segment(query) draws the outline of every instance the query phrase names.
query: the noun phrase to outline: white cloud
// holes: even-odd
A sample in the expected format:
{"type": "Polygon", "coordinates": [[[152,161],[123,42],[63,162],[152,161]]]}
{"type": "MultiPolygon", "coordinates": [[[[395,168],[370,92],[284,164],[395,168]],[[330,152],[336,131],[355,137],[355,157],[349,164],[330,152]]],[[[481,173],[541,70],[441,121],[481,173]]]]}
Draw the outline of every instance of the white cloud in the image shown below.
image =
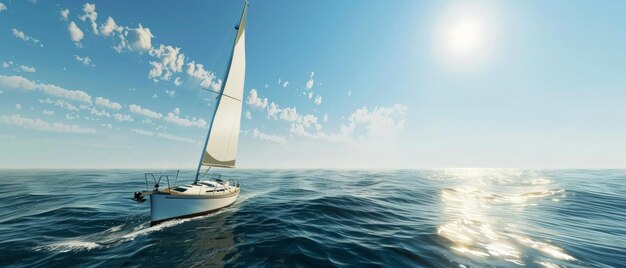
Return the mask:
{"type": "Polygon", "coordinates": [[[0,3],[0,12],[5,11],[3,10],[7,10],[7,8],[5,4],[4,3],[0,3]]]}
{"type": "Polygon", "coordinates": [[[187,64],[187,68],[186,73],[190,76],[199,80],[201,84],[200,84],[203,88],[207,89],[211,88],[213,91],[218,92],[220,91],[222,81],[217,79],[214,73],[209,71],[205,71],[202,64],[197,64],[193,61],[188,63],[187,64]]]}
{"type": "Polygon", "coordinates": [[[110,36],[115,32],[120,33],[123,31],[123,27],[118,26],[112,17],[108,17],[106,23],[102,25],[101,24],[100,31],[103,36],[110,36]]]}
{"type": "Polygon", "coordinates": [[[24,65],[20,65],[20,69],[26,72],[32,73],[36,72],[36,69],[33,67],[28,66],[24,65]]]}
{"type": "Polygon", "coordinates": [[[152,96],[153,100],[154,99],[158,98],[158,96],[155,92],[152,96]]]}
{"type": "Polygon", "coordinates": [[[175,86],[181,86],[182,84],[182,79],[179,77],[177,77],[174,81],[175,86]]]}
{"type": "Polygon", "coordinates": [[[172,74],[182,72],[185,59],[184,54],[180,53],[180,48],[176,48],[169,46],[160,45],[159,48],[154,48],[150,49],[149,54],[161,60],[161,62],[157,62],[151,61],[150,63],[153,69],[150,72],[149,78],[156,78],[162,80],[168,80],[171,78],[172,74]]]}
{"type": "MultiPolygon", "coordinates": [[[[114,119],[120,122],[132,122],[134,121],[132,117],[130,115],[118,113],[116,113],[112,115],[114,119]]],[[[148,118],[147,120],[149,120],[148,118]]]]}
{"type": "Polygon", "coordinates": [[[132,104],[130,105],[129,106],[129,110],[134,113],[147,117],[156,119],[160,119],[164,116],[160,113],[152,111],[148,109],[142,107],[138,105],[132,104]]]}
{"type": "Polygon", "coordinates": [[[141,123],[146,124],[151,124],[152,122],[153,121],[148,118],[145,119],[141,121],[143,122],[141,123]]]}
{"type": "Polygon", "coordinates": [[[46,100],[40,99],[39,98],[39,102],[43,104],[52,104],[58,107],[65,109],[69,111],[75,111],[73,112],[79,111],[79,108],[72,104],[62,100],[58,100],[54,101],[48,98],[44,99],[46,100]]]}
{"type": "Polygon", "coordinates": [[[313,87],[314,83],[314,78],[313,80],[314,74],[314,72],[312,72],[310,76],[310,78],[307,82],[306,85],[306,89],[309,90],[313,87]]]}
{"type": "Polygon", "coordinates": [[[93,107],[86,106],[84,105],[80,105],[81,109],[85,109],[89,111],[90,113],[91,114],[100,117],[105,117],[110,118],[111,116],[111,114],[104,110],[98,110],[97,108],[93,107]]]}
{"type": "Polygon", "coordinates": [[[16,104],[15,107],[16,110],[21,110],[21,104],[16,104]]]}
{"type": "Polygon", "coordinates": [[[347,95],[348,97],[352,95],[352,91],[350,90],[347,95]]]}
{"type": "Polygon", "coordinates": [[[104,124],[104,123],[99,126],[101,126],[110,130],[111,129],[113,128],[112,124],[108,123],[109,124],[104,124]]]}
{"type": "Polygon", "coordinates": [[[173,114],[180,115],[180,108],[176,107],[173,112],[175,113],[173,114]]]}
{"type": "Polygon", "coordinates": [[[177,114],[171,112],[167,114],[167,116],[163,119],[166,121],[183,126],[187,127],[194,126],[202,128],[206,127],[207,123],[205,120],[201,119],[192,118],[191,120],[186,118],[182,118],[177,115],[177,114]]]}
{"type": "Polygon", "coordinates": [[[313,95],[313,92],[309,92],[308,94],[308,98],[311,99],[312,99],[313,95]]]}
{"type": "Polygon", "coordinates": [[[289,81],[285,81],[283,84],[283,88],[287,87],[289,85],[289,81]]]}
{"type": "Polygon", "coordinates": [[[65,133],[94,133],[97,132],[93,129],[85,127],[81,127],[76,125],[70,125],[59,123],[49,123],[40,119],[34,119],[22,117],[18,114],[14,114],[10,116],[1,116],[0,121],[1,123],[13,125],[25,128],[38,130],[45,131],[65,133]]]}
{"type": "Polygon", "coordinates": [[[360,125],[364,125],[365,129],[365,134],[360,136],[358,140],[362,142],[383,141],[391,141],[395,140],[403,128],[405,120],[407,108],[406,106],[399,104],[395,104],[390,107],[376,107],[371,111],[365,107],[360,108],[353,112],[348,119],[348,124],[342,125],[342,133],[349,135],[355,134],[355,129],[360,125]]]}
{"type": "Polygon", "coordinates": [[[153,136],[155,134],[151,131],[144,130],[138,129],[131,129],[131,132],[133,132],[137,134],[149,136],[153,136]]]}
{"type": "Polygon", "coordinates": [[[7,68],[11,66],[13,63],[14,62],[10,61],[8,62],[3,62],[2,66],[4,67],[2,68],[7,68]]]}
{"type": "Polygon", "coordinates": [[[284,137],[276,135],[271,135],[265,134],[261,132],[257,129],[255,128],[252,133],[252,136],[259,139],[264,140],[270,141],[282,144],[286,144],[288,142],[287,141],[284,137]]]}
{"type": "Polygon", "coordinates": [[[200,142],[198,141],[193,139],[182,137],[177,136],[169,134],[163,133],[158,133],[157,136],[163,138],[170,140],[189,143],[196,144],[200,142]]]}
{"type": "Polygon", "coordinates": [[[72,41],[79,45],[79,42],[83,39],[84,35],[84,34],[80,28],[76,25],[74,21],[71,21],[69,24],[68,29],[72,41]]]}
{"type": "MultiPolygon", "coordinates": [[[[86,57],[81,57],[77,55],[74,55],[74,58],[78,61],[84,64],[85,65],[90,65],[90,64],[92,60],[90,58],[85,56],[86,57]]],[[[94,66],[96,65],[91,65],[94,66]]]]}
{"type": "Polygon", "coordinates": [[[31,42],[40,46],[41,47],[43,47],[43,44],[41,44],[40,40],[36,38],[29,36],[23,32],[14,28],[12,28],[12,32],[15,37],[20,39],[26,42],[31,42]]]}
{"type": "Polygon", "coordinates": [[[139,52],[149,51],[152,46],[151,43],[151,39],[154,37],[151,32],[149,28],[144,28],[140,23],[138,28],[134,28],[126,29],[126,33],[128,44],[128,49],[139,52]]]}
{"type": "Polygon", "coordinates": [[[55,85],[46,84],[33,82],[23,77],[19,76],[8,76],[0,75],[0,85],[6,88],[12,88],[28,90],[38,90],[47,94],[64,98],[74,100],[82,101],[87,103],[91,103],[91,96],[84,91],[76,90],[68,90],[55,85]]]}
{"type": "Polygon", "coordinates": [[[97,20],[97,12],[95,11],[96,7],[95,4],[85,3],[83,7],[83,10],[84,14],[78,18],[80,18],[84,23],[88,18],[91,23],[92,29],[92,30],[95,34],[99,34],[97,27],[96,18],[97,20]]]}
{"type": "Polygon", "coordinates": [[[73,120],[79,118],[80,116],[72,114],[66,113],[66,119],[71,120],[73,120]]]}
{"type": "Polygon", "coordinates": [[[297,112],[295,107],[291,108],[292,107],[287,107],[289,108],[282,109],[280,115],[280,119],[290,122],[296,121],[298,119],[299,115],[297,112]]]}
{"type": "Polygon", "coordinates": [[[67,9],[63,9],[59,11],[60,16],[61,14],[61,19],[65,21],[69,20],[68,19],[68,15],[69,17],[70,11],[67,9]]]}
{"type": "Polygon", "coordinates": [[[249,94],[246,100],[246,103],[254,107],[264,109],[267,107],[268,103],[268,99],[266,98],[259,98],[258,94],[256,89],[251,89],[249,94]]]}
{"type": "Polygon", "coordinates": [[[121,104],[102,97],[96,97],[95,102],[95,104],[103,107],[115,110],[119,110],[123,107],[122,106],[121,104]]]}
{"type": "Polygon", "coordinates": [[[323,120],[323,122],[328,122],[328,116],[329,115],[325,114],[323,120]]]}
{"type": "Polygon", "coordinates": [[[250,111],[246,111],[245,114],[245,116],[247,119],[251,119],[252,117],[252,116],[250,111]]]}
{"type": "Polygon", "coordinates": [[[165,90],[166,94],[171,97],[174,97],[175,95],[175,90],[165,90]]]}
{"type": "Polygon", "coordinates": [[[281,110],[275,102],[273,102],[268,106],[267,110],[267,114],[268,118],[271,118],[276,119],[279,114],[280,114],[281,110]]]}
{"type": "Polygon", "coordinates": [[[55,112],[50,110],[44,110],[41,112],[45,115],[49,115],[48,116],[54,115],[55,112]]]}
{"type": "Polygon", "coordinates": [[[315,99],[314,103],[317,105],[320,105],[322,102],[322,98],[319,94],[315,99]]]}

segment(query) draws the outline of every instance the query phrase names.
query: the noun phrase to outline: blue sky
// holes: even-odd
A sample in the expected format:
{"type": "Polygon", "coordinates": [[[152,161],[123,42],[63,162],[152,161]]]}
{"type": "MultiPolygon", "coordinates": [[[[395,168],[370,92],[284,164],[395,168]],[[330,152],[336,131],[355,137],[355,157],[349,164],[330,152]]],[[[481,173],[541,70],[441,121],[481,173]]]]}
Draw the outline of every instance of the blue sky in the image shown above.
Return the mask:
{"type": "MultiPolygon", "coordinates": [[[[619,1],[348,1],[257,1],[250,3],[247,27],[247,66],[241,138],[237,166],[244,168],[421,168],[466,167],[577,168],[626,167],[626,15],[626,3],[619,1]]],[[[202,140],[213,109],[215,94],[203,89],[218,89],[226,67],[235,33],[233,27],[241,12],[242,1],[15,1],[0,0],[0,168],[189,168],[197,165],[202,140]]]]}

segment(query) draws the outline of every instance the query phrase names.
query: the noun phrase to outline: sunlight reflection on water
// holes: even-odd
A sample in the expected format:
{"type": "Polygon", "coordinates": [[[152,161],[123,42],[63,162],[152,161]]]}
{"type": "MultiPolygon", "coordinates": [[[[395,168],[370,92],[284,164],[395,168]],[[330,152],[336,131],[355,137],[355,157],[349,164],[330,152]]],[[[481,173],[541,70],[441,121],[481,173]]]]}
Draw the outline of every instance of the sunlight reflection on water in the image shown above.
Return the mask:
{"type": "MultiPolygon", "coordinates": [[[[446,220],[438,227],[438,234],[452,243],[450,247],[455,253],[471,258],[492,258],[499,259],[519,265],[527,265],[524,255],[524,251],[535,250],[548,257],[566,260],[576,260],[572,256],[556,245],[548,241],[533,240],[520,229],[516,228],[516,224],[524,220],[523,213],[508,213],[512,210],[516,211],[523,210],[528,206],[535,206],[543,199],[557,201],[565,196],[565,191],[561,189],[549,189],[551,181],[543,178],[535,178],[521,182],[529,186],[523,188],[526,192],[508,192],[507,186],[521,183],[514,180],[519,176],[516,170],[455,169],[444,172],[458,180],[454,188],[445,188],[441,190],[440,197],[443,203],[443,214],[446,220]]],[[[539,264],[548,267],[559,267],[547,261],[534,261],[539,264]]]]}

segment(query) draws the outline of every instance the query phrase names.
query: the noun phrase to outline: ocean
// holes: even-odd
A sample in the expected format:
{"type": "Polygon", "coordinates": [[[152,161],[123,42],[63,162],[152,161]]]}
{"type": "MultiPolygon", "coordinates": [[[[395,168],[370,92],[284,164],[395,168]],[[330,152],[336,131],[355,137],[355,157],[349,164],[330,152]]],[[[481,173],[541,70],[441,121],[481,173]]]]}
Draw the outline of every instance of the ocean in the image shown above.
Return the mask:
{"type": "MultiPolygon", "coordinates": [[[[379,170],[223,170],[224,177],[240,179],[242,187],[241,195],[233,205],[210,215],[174,221],[151,227],[149,223],[149,202],[137,203],[131,200],[133,192],[146,189],[142,170],[42,170],[32,171],[0,170],[0,267],[101,267],[290,266],[313,267],[343,266],[426,267],[624,267],[626,263],[626,170],[529,170],[505,169],[379,170]]],[[[182,172],[180,181],[188,184],[191,172],[182,172]]]]}

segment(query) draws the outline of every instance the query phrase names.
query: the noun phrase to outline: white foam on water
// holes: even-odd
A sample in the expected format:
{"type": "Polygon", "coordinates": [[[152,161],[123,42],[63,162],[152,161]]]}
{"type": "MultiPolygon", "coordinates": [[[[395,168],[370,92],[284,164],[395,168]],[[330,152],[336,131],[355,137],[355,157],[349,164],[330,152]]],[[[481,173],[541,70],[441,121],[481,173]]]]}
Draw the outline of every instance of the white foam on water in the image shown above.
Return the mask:
{"type": "Polygon", "coordinates": [[[102,245],[94,242],[74,240],[67,241],[58,242],[47,245],[37,247],[33,250],[37,251],[41,250],[52,251],[62,252],[77,251],[81,251],[85,250],[87,251],[98,248],[102,247],[102,245]]]}

